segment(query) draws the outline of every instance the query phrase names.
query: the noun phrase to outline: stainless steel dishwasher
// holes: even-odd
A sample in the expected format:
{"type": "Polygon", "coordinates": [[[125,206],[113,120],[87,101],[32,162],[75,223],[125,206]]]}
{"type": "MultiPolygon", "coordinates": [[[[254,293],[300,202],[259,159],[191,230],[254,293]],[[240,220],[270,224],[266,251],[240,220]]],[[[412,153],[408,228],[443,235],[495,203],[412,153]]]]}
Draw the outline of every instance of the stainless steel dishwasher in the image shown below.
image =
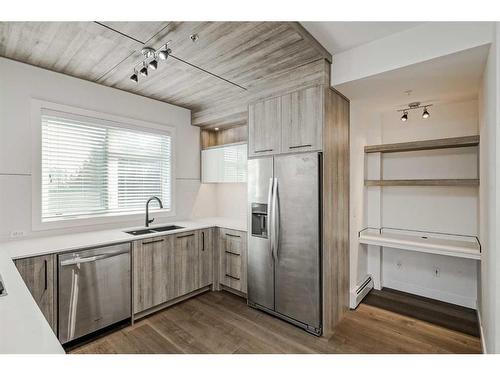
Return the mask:
{"type": "Polygon", "coordinates": [[[58,256],[58,288],[59,298],[58,317],[59,339],[60,343],[66,343],[110,325],[131,317],[131,284],[130,271],[131,267],[130,254],[130,243],[116,245],[66,253],[58,256]]]}

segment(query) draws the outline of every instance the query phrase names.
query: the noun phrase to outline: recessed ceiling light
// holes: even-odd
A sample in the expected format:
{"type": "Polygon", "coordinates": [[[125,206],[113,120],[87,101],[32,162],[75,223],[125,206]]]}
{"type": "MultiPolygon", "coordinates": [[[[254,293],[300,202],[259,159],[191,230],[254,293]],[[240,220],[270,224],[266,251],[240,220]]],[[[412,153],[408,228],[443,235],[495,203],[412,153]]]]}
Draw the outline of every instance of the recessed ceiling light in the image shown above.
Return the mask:
{"type": "Polygon", "coordinates": [[[408,112],[406,111],[405,110],[402,116],[401,115],[401,120],[402,122],[406,122],[408,119],[408,112]]]}
{"type": "Polygon", "coordinates": [[[217,127],[215,127],[214,130],[217,131],[220,129],[217,127]]]}
{"type": "Polygon", "coordinates": [[[147,76],[148,75],[148,71],[146,67],[145,66],[140,70],[140,74],[143,76],[147,76]]]}
{"type": "Polygon", "coordinates": [[[135,73],[131,76],[130,77],[131,80],[137,83],[138,83],[138,77],[136,73],[134,72],[135,73]]]}

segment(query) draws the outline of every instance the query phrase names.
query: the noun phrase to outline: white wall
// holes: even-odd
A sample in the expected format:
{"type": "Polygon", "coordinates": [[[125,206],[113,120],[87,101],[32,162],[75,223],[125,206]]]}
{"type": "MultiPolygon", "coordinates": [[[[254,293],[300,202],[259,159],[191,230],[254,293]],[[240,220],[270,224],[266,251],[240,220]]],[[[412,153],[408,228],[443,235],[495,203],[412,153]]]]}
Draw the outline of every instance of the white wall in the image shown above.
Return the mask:
{"type": "Polygon", "coordinates": [[[333,56],[331,79],[332,86],[378,74],[460,51],[486,44],[491,42],[493,22],[427,22],[422,25],[385,37],[338,54],[333,56]]]}
{"type": "Polygon", "coordinates": [[[216,191],[216,208],[217,206],[216,216],[230,218],[238,222],[247,222],[247,183],[228,183],[226,184],[217,184],[216,191]]]}
{"type": "Polygon", "coordinates": [[[384,163],[382,173],[384,178],[478,178],[478,161],[477,150],[468,148],[391,154],[387,154],[364,160],[363,146],[367,144],[389,143],[470,135],[478,134],[478,100],[435,105],[430,108],[431,118],[423,120],[419,111],[410,112],[409,119],[404,125],[400,120],[401,113],[394,111],[378,113],[362,102],[351,101],[351,290],[368,273],[381,272],[382,286],[393,288],[475,308],[477,295],[477,261],[384,248],[381,256],[377,247],[359,246],[356,233],[365,226],[380,226],[473,235],[478,234],[478,189],[467,187],[393,187],[383,188],[375,187],[365,188],[363,184],[364,172],[370,178],[377,178],[376,174],[380,172],[380,162],[384,163]],[[436,267],[440,269],[440,277],[435,277],[433,271],[436,267]]]}
{"type": "MultiPolygon", "coordinates": [[[[353,101],[350,104],[350,276],[350,290],[354,290],[358,284],[362,282],[367,273],[367,268],[368,256],[366,246],[358,244],[358,231],[367,226],[369,222],[374,221],[369,219],[370,214],[365,203],[367,199],[367,191],[364,187],[364,175],[365,171],[364,166],[365,161],[364,156],[364,146],[373,143],[380,143],[380,122],[381,118],[380,114],[365,109],[363,105],[353,101]]],[[[375,212],[375,220],[379,213],[375,212]]]]}
{"type": "Polygon", "coordinates": [[[498,255],[499,233],[498,227],[499,211],[499,202],[497,197],[500,188],[499,177],[497,172],[500,156],[496,149],[500,144],[499,119],[498,111],[500,98],[499,89],[499,75],[500,63],[498,43],[500,31],[497,24],[484,73],[479,96],[480,152],[481,163],[480,172],[480,209],[479,234],[483,247],[483,251],[481,263],[480,311],[483,334],[484,349],[489,353],[500,353],[500,288],[499,284],[500,266],[500,259],[498,255]]]}
{"type": "MultiPolygon", "coordinates": [[[[122,91],[6,59],[0,57],[0,240],[7,240],[11,231],[25,231],[28,236],[42,235],[71,232],[71,230],[47,231],[32,233],[31,228],[31,143],[30,100],[34,98],[135,119],[176,126],[176,216],[168,220],[186,219],[191,216],[200,188],[200,143],[199,128],[191,125],[191,114],[189,110],[122,91]]],[[[123,226],[141,225],[143,220],[99,227],[104,228],[123,226]]],[[[76,228],[73,230],[94,230],[98,228],[89,226],[84,228],[76,228]]],[[[213,216],[212,208],[205,207],[208,216],[213,216]]]]}
{"type": "Polygon", "coordinates": [[[230,219],[239,224],[245,225],[247,218],[247,183],[220,183],[210,184],[201,184],[192,213],[192,218],[199,218],[212,216],[230,219]]]}

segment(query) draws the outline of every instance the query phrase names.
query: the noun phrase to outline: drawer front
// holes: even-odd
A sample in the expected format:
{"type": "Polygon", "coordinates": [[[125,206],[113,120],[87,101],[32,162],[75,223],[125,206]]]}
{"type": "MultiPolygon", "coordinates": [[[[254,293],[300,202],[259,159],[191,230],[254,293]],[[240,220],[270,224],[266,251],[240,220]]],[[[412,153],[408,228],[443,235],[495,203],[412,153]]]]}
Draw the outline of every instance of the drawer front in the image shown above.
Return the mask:
{"type": "Polygon", "coordinates": [[[226,229],[220,229],[221,242],[223,242],[224,250],[225,251],[239,255],[243,254],[242,253],[242,249],[246,243],[246,233],[234,230],[226,229]]]}
{"type": "Polygon", "coordinates": [[[240,280],[241,278],[241,255],[237,255],[233,253],[230,253],[226,252],[225,255],[225,277],[228,277],[235,280],[240,280]]]}
{"type": "Polygon", "coordinates": [[[246,273],[246,251],[247,233],[240,231],[222,228],[219,228],[219,235],[220,267],[220,282],[224,285],[236,290],[246,293],[247,288],[246,273]]]}

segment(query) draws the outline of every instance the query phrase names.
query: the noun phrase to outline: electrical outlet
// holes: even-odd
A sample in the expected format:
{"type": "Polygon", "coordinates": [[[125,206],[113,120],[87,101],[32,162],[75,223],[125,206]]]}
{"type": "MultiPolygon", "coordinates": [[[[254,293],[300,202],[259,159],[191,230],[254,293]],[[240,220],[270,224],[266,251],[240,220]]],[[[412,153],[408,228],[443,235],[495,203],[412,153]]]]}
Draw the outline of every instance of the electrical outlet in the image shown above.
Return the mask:
{"type": "Polygon", "coordinates": [[[433,269],[433,273],[434,277],[439,278],[440,276],[440,269],[436,267],[433,269]]]}
{"type": "Polygon", "coordinates": [[[22,230],[15,230],[10,232],[10,238],[20,238],[25,236],[26,234],[26,232],[22,230]]]}

